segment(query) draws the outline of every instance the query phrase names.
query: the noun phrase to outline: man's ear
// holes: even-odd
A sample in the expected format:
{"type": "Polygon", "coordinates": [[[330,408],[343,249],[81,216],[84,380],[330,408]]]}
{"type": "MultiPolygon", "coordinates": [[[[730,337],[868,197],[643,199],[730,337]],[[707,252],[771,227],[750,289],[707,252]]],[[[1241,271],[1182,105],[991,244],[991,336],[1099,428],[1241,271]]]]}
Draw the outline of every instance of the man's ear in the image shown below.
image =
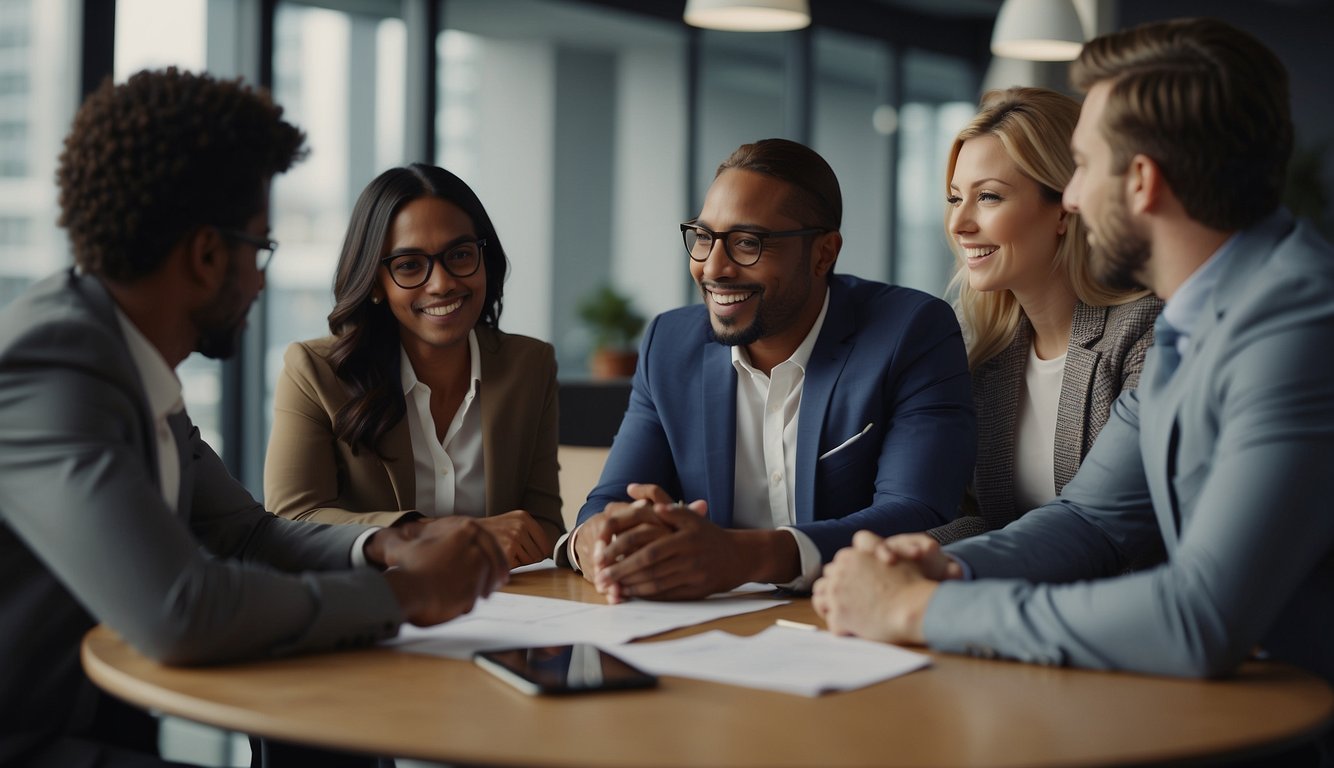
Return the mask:
{"type": "Polygon", "coordinates": [[[817,236],[813,261],[813,268],[816,276],[822,277],[828,275],[833,269],[842,246],[841,232],[835,231],[817,236]]]}
{"type": "Polygon", "coordinates": [[[1150,212],[1160,205],[1165,189],[1166,181],[1157,162],[1146,155],[1138,154],[1131,159],[1125,175],[1126,181],[1125,197],[1130,213],[1139,214],[1150,212]]]}
{"type": "Polygon", "coordinates": [[[180,260],[181,271],[186,281],[190,286],[198,288],[202,294],[211,297],[225,280],[230,254],[224,239],[217,229],[211,226],[203,226],[185,235],[179,242],[172,256],[180,260]]]}

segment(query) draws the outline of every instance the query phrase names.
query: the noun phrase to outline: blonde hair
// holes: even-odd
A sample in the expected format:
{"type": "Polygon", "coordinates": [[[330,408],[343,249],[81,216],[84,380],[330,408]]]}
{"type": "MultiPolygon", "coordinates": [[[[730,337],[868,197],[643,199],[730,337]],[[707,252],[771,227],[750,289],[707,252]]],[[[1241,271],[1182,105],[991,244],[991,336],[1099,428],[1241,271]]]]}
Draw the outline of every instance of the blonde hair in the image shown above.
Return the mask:
{"type": "MultiPolygon", "coordinates": [[[[1017,87],[986,92],[980,103],[978,114],[959,132],[950,150],[945,177],[946,189],[951,182],[961,147],[968,139],[994,135],[1022,174],[1038,183],[1043,200],[1057,204],[1075,169],[1068,145],[1081,109],[1076,101],[1060,93],[1043,88],[1017,87]]],[[[1010,345],[1023,311],[1013,293],[1007,290],[982,292],[970,287],[963,256],[949,230],[949,213],[947,208],[945,225],[957,266],[949,287],[964,331],[970,369],[975,369],[1010,345]]],[[[1065,233],[1060,237],[1052,264],[1053,279],[1067,279],[1079,301],[1091,306],[1108,306],[1130,302],[1145,295],[1146,291],[1126,292],[1112,291],[1096,282],[1090,273],[1087,234],[1078,215],[1067,213],[1065,233]]]]}

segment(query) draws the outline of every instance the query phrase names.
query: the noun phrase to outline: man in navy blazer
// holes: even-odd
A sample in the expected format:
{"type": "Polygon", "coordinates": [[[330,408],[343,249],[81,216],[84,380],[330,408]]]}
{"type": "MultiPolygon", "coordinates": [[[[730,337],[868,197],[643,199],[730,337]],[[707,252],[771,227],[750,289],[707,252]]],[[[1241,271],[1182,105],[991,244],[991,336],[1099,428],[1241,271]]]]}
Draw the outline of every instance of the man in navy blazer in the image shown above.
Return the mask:
{"type": "Polygon", "coordinates": [[[721,165],[698,218],[681,225],[693,277],[701,289],[703,304],[670,311],[656,318],[645,333],[631,400],[598,484],[588,496],[564,554],[612,601],[631,596],[671,599],[695,598],[753,580],[806,589],[829,558],[863,528],[886,534],[924,530],[952,518],[973,464],[975,427],[967,365],[959,327],[948,304],[920,292],[832,273],[841,247],[841,197],[834,172],[818,154],[795,142],[771,139],[744,145],[721,165]]]}
{"type": "Polygon", "coordinates": [[[853,548],[839,554],[815,588],[815,606],[835,631],[895,642],[925,642],[940,650],[996,655],[1034,662],[1185,676],[1223,676],[1258,651],[1334,680],[1334,527],[1327,480],[1334,458],[1334,360],[1327,352],[1334,335],[1334,248],[1277,207],[1293,139],[1285,68],[1252,36],[1214,19],[1155,23],[1088,42],[1071,73],[1088,94],[1072,141],[1077,169],[1065,193],[1066,207],[1084,217],[1096,244],[1092,267],[1105,283],[1139,280],[1166,300],[1137,394],[1123,394],[1086,460],[1061,496],[999,531],[939,549],[922,537],[878,538],[859,534],[853,548]],[[1125,567],[1155,552],[1167,554],[1159,566],[1127,574],[1125,567]]]}

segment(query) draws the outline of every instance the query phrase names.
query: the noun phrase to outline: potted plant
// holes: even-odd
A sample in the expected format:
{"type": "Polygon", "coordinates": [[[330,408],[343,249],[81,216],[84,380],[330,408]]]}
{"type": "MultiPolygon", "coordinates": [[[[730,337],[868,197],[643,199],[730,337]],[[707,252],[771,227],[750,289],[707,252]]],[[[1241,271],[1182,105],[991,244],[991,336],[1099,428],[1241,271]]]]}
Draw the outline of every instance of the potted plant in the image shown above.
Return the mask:
{"type": "Polygon", "coordinates": [[[619,293],[608,284],[603,284],[580,302],[577,308],[578,315],[591,331],[594,341],[594,349],[590,362],[590,371],[593,378],[604,379],[627,377],[633,374],[637,358],[635,342],[645,323],[645,318],[635,310],[630,300],[619,293]]]}

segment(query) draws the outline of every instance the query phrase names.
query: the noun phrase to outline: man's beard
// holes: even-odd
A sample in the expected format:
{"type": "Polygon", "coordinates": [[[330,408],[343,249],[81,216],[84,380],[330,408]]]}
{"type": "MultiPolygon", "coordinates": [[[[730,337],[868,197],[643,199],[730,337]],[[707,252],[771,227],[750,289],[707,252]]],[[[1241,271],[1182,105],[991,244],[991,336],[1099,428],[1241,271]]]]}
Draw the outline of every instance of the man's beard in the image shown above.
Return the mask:
{"type": "Polygon", "coordinates": [[[1132,229],[1124,191],[1118,187],[1118,191],[1108,196],[1106,211],[1100,222],[1100,230],[1092,249],[1093,278],[1110,289],[1121,291],[1137,290],[1144,287],[1140,278],[1149,256],[1149,242],[1132,229]]]}
{"type": "MultiPolygon", "coordinates": [[[[711,328],[715,341],[726,346],[747,346],[761,339],[786,330],[800,316],[812,289],[810,270],[811,255],[808,249],[794,275],[797,282],[789,285],[782,293],[769,298],[759,286],[755,286],[757,306],[752,322],[743,328],[733,328],[736,322],[733,318],[712,316],[711,328]]],[[[721,284],[734,289],[744,286],[721,284]]]]}
{"type": "Polygon", "coordinates": [[[195,311],[190,317],[200,334],[195,350],[206,357],[219,360],[232,357],[239,349],[249,305],[242,297],[237,273],[234,268],[229,271],[217,296],[210,304],[195,311]]]}

